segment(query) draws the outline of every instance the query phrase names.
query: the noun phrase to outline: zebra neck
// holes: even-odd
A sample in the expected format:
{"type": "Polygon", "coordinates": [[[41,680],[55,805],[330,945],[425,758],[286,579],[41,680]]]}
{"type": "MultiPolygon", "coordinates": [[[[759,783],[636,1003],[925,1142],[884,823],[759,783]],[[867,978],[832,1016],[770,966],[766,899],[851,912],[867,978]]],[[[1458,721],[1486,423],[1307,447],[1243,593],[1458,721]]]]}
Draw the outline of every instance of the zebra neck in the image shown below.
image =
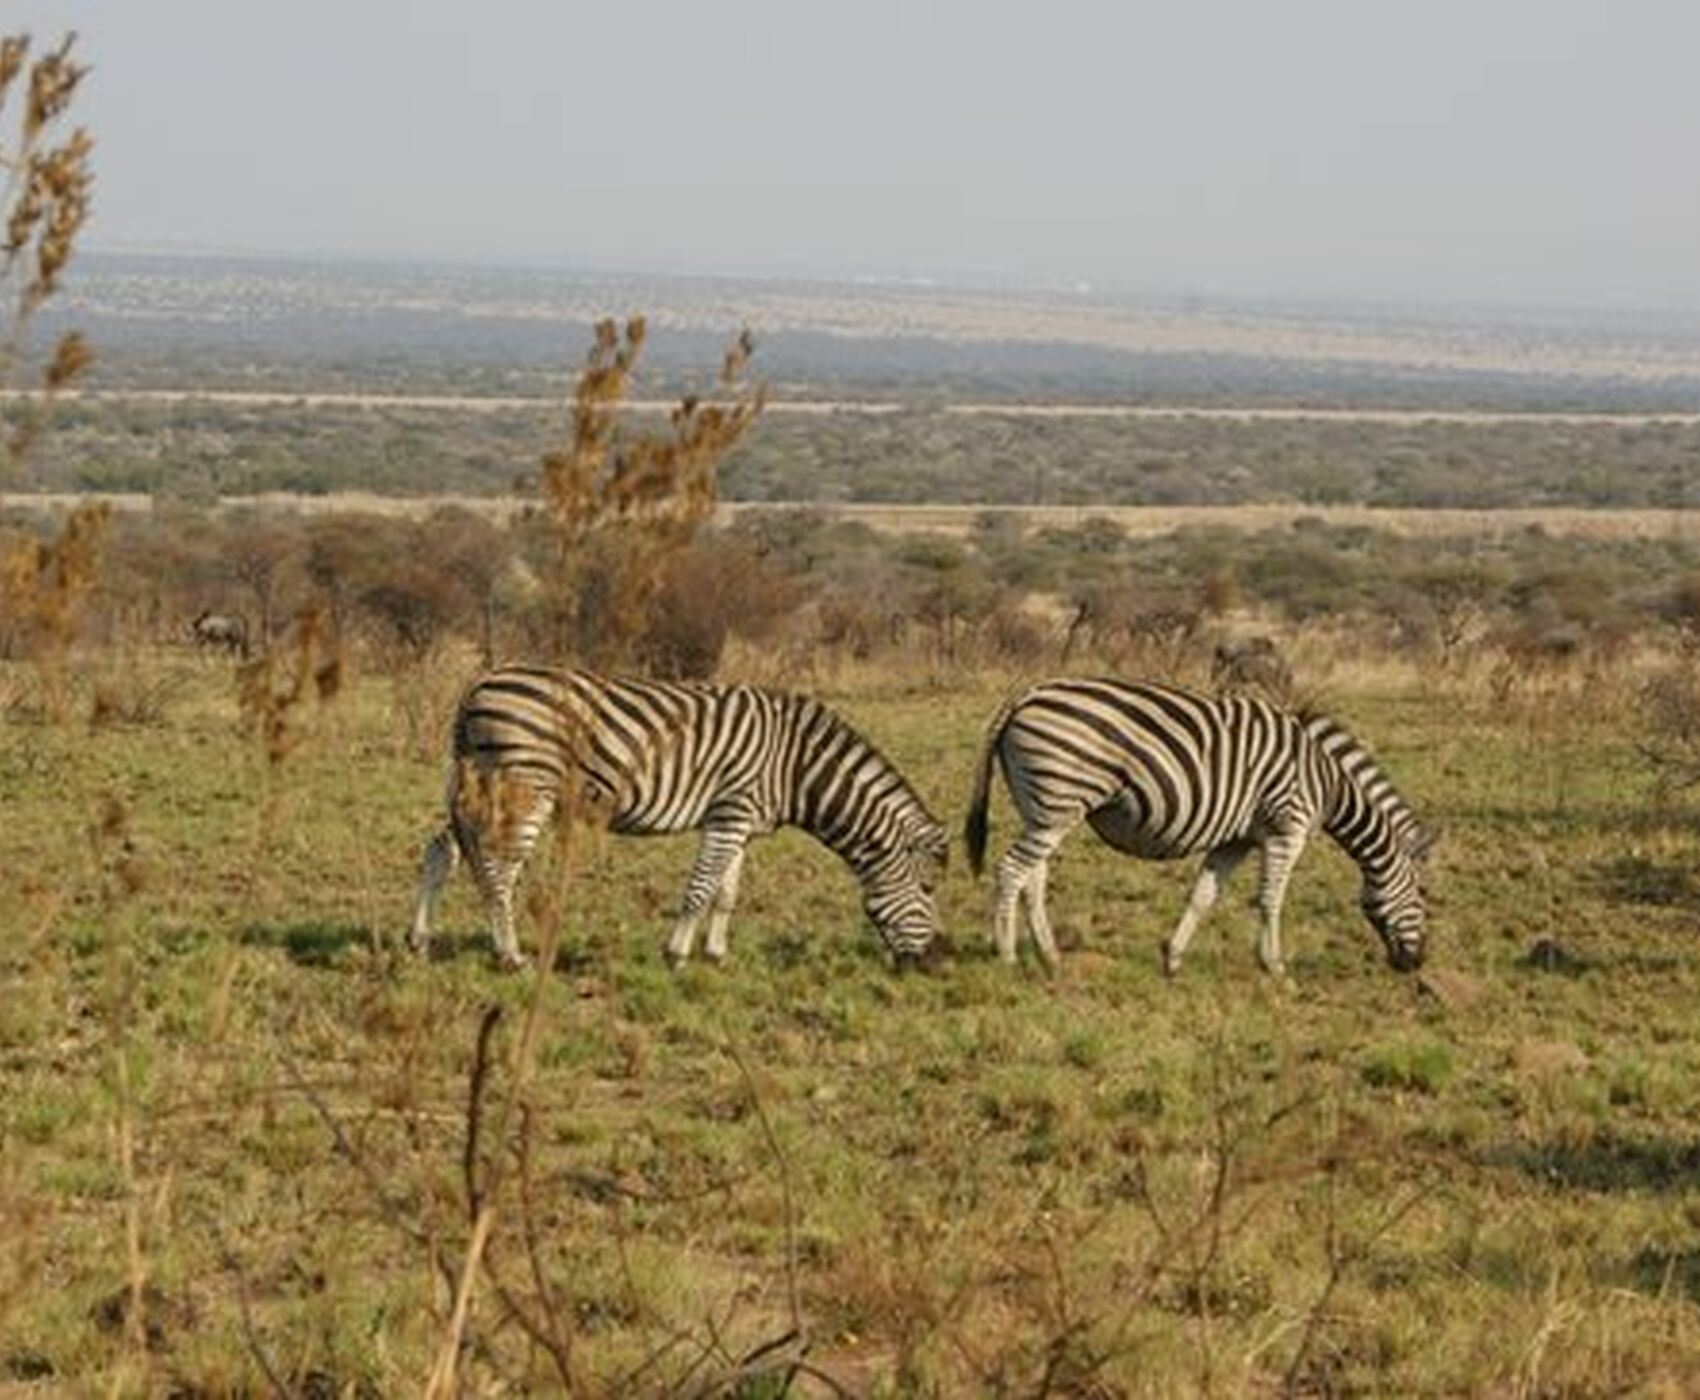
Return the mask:
{"type": "Polygon", "coordinates": [[[908,791],[902,779],[872,746],[824,709],[807,721],[797,755],[791,821],[844,859],[860,875],[877,866],[891,847],[889,818],[908,791]]]}
{"type": "Polygon", "coordinates": [[[1370,754],[1345,731],[1329,722],[1320,728],[1313,727],[1311,737],[1317,746],[1323,795],[1323,828],[1358,865],[1367,878],[1382,878],[1405,857],[1401,829],[1414,824],[1414,819],[1370,754]]]}

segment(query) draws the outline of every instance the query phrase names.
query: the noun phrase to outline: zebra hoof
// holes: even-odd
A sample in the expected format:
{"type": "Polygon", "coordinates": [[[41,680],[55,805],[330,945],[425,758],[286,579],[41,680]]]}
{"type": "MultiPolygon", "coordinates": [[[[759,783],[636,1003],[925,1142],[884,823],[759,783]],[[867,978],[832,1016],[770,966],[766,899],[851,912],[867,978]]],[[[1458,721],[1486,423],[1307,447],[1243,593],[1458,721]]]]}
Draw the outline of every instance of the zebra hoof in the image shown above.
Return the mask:
{"type": "Polygon", "coordinates": [[[1173,980],[1179,973],[1181,965],[1181,958],[1165,945],[1161,951],[1161,967],[1163,976],[1169,980],[1173,980]]]}
{"type": "Polygon", "coordinates": [[[515,952],[498,954],[498,966],[502,971],[510,973],[522,973],[529,970],[532,966],[532,960],[524,953],[515,952]]]}

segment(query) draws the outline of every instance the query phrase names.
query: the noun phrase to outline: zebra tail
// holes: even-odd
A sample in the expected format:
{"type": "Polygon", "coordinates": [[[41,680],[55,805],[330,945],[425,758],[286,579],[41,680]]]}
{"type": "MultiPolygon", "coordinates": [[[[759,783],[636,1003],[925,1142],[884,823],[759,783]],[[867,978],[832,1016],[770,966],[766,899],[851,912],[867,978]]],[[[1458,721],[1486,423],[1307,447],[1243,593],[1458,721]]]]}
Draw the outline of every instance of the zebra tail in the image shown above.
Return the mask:
{"type": "Polygon", "coordinates": [[[1016,707],[1017,701],[1012,698],[1001,707],[990,724],[976,773],[968,811],[964,825],[964,839],[972,872],[977,877],[983,873],[985,853],[989,834],[989,795],[992,773],[998,745],[1007,722],[1016,707]]]}

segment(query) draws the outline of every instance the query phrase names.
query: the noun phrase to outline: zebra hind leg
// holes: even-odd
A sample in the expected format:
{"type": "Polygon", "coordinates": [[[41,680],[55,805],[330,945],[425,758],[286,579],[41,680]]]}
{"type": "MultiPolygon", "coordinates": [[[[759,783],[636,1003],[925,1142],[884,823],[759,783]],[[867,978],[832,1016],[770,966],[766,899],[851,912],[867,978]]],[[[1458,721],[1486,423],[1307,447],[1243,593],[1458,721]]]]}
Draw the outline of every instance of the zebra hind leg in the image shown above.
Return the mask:
{"type": "Polygon", "coordinates": [[[1047,899],[1048,859],[1034,869],[1023,891],[1027,922],[1036,949],[1047,970],[1054,973],[1058,970],[1060,960],[1048,914],[1047,899]]]}
{"type": "Polygon", "coordinates": [[[1057,955],[1045,907],[1046,865],[1067,831],[1054,828],[1027,829],[998,862],[996,903],[994,909],[994,940],[1000,960],[1012,964],[1017,960],[1018,921],[1025,912],[1025,921],[1047,966],[1055,967],[1057,955]]]}
{"type": "Polygon", "coordinates": [[[554,793],[510,783],[502,792],[499,811],[483,822],[461,825],[466,855],[484,901],[491,935],[499,962],[508,970],[521,970],[529,966],[529,959],[520,949],[515,928],[514,898],[523,867],[555,809],[554,793]]]}
{"type": "Polygon", "coordinates": [[[415,954],[425,954],[429,948],[432,918],[436,901],[444,884],[458,864],[459,850],[452,830],[446,826],[435,834],[427,844],[421,859],[421,873],[414,914],[408,937],[409,946],[415,954]]]}

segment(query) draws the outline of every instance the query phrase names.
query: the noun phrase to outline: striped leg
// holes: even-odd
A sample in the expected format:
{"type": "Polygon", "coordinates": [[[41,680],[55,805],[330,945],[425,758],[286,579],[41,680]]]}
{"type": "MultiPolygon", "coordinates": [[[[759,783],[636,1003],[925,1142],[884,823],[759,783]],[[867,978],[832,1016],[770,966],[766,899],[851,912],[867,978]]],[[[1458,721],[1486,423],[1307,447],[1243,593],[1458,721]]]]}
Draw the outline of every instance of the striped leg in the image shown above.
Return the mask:
{"type": "Polygon", "coordinates": [[[1210,850],[1191,890],[1187,905],[1178,923],[1163,947],[1163,969],[1166,976],[1172,977],[1178,973],[1184,953],[1201,922],[1216,902],[1222,885],[1253,848],[1249,842],[1237,842],[1210,850]]]}
{"type": "Polygon", "coordinates": [[[1048,914],[1046,897],[1049,865],[1048,860],[1035,868],[1023,891],[1023,897],[1028,925],[1038,952],[1047,969],[1053,972],[1057,970],[1060,960],[1048,914]]]}
{"type": "Polygon", "coordinates": [[[1294,866],[1306,843],[1307,833],[1302,830],[1276,834],[1267,837],[1263,843],[1259,901],[1262,919],[1259,941],[1259,958],[1264,970],[1272,974],[1281,974],[1284,970],[1280,946],[1280,916],[1286,888],[1294,866]]]}
{"type": "Polygon", "coordinates": [[[421,861],[421,876],[414,915],[409,934],[409,947],[418,955],[428,951],[435,903],[442,887],[459,862],[459,849],[451,829],[445,826],[433,836],[426,846],[421,861]]]}
{"type": "Polygon", "coordinates": [[[554,792],[513,783],[502,793],[494,822],[499,831],[494,835],[476,826],[462,825],[466,856],[485,904],[490,931],[499,962],[508,970],[521,970],[530,964],[519,946],[514,924],[514,895],[525,863],[555,810],[554,792]]]}
{"type": "Polygon", "coordinates": [[[996,901],[994,915],[994,938],[999,957],[1008,964],[1016,962],[1019,931],[1017,920],[1024,892],[1027,899],[1027,920],[1040,953],[1048,965],[1054,966],[1056,952],[1044,906],[1047,863],[1068,833],[1069,827],[1043,827],[1026,829],[998,863],[996,901]]]}
{"type": "Polygon", "coordinates": [[[716,962],[723,960],[727,951],[727,930],[736,902],[746,850],[740,849],[727,868],[712,904],[706,936],[704,951],[706,957],[716,962]]]}
{"type": "MultiPolygon", "coordinates": [[[[706,828],[699,852],[688,879],[679,914],[666,946],[666,956],[674,966],[688,960],[693,950],[698,925],[711,903],[717,901],[729,874],[733,876],[732,900],[736,895],[736,875],[733,867],[740,867],[749,832],[745,825],[734,826],[710,826],[706,828]]],[[[708,956],[716,956],[711,935],[708,956]]],[[[724,952],[724,930],[722,926],[720,952],[724,952]]]]}

